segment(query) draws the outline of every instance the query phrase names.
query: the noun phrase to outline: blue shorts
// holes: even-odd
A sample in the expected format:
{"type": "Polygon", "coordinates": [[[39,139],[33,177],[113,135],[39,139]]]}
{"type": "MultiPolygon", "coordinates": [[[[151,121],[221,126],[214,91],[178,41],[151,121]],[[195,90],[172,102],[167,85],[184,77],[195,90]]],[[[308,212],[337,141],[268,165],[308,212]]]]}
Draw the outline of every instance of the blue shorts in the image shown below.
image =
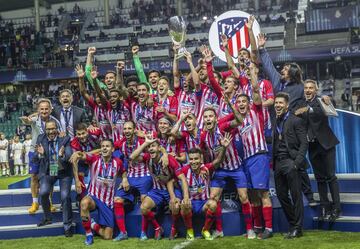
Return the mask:
{"type": "Polygon", "coordinates": [[[97,222],[99,225],[107,227],[114,228],[114,214],[113,210],[104,203],[97,198],[93,196],[89,195],[94,201],[95,202],[97,211],[98,211],[97,222]]]}
{"type": "Polygon", "coordinates": [[[115,196],[118,197],[129,200],[129,201],[134,202],[135,198],[135,192],[138,191],[141,195],[145,195],[151,190],[153,181],[151,176],[145,176],[143,177],[128,177],[128,181],[130,185],[130,190],[126,192],[122,189],[116,191],[115,196]]]}
{"type": "Polygon", "coordinates": [[[79,160],[78,167],[78,173],[84,173],[84,176],[88,176],[89,171],[89,167],[85,162],[81,160],[80,162],[79,160]]]}
{"type": "Polygon", "coordinates": [[[261,189],[268,190],[269,188],[270,169],[269,160],[267,153],[263,153],[265,154],[256,154],[248,158],[244,161],[244,167],[245,175],[246,175],[249,186],[249,188],[256,189],[261,189]]]}
{"type": "Polygon", "coordinates": [[[207,201],[208,200],[192,200],[191,202],[192,206],[192,210],[193,214],[202,214],[203,212],[203,208],[207,201]]]}
{"type": "Polygon", "coordinates": [[[233,180],[235,184],[236,188],[247,188],[247,182],[245,174],[242,168],[239,169],[231,171],[227,170],[219,169],[216,170],[214,175],[211,181],[211,187],[220,188],[224,188],[226,184],[226,179],[229,178],[233,180]]]}
{"type": "Polygon", "coordinates": [[[30,152],[28,153],[29,161],[29,174],[33,174],[35,175],[39,173],[39,164],[38,164],[34,162],[33,163],[33,159],[36,155],[36,153],[34,152],[30,152]]]}
{"type": "MultiPolygon", "coordinates": [[[[147,197],[151,198],[157,206],[165,205],[169,203],[170,199],[170,196],[168,191],[166,190],[152,189],[147,193],[147,197]]],[[[182,194],[180,190],[176,188],[174,189],[175,195],[175,196],[181,200],[182,200],[182,194]]]]}

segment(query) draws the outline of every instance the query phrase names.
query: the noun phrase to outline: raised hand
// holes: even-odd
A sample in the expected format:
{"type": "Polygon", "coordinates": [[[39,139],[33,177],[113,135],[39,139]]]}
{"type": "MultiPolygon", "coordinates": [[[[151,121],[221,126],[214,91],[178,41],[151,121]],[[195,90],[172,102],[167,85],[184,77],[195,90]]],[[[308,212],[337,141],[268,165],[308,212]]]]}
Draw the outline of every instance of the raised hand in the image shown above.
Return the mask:
{"type": "Polygon", "coordinates": [[[208,48],[207,48],[203,50],[202,54],[204,58],[205,62],[211,62],[214,58],[214,56],[212,56],[212,53],[210,49],[208,48]]]}
{"type": "Polygon", "coordinates": [[[98,76],[97,67],[95,66],[93,66],[90,74],[92,79],[95,80],[98,76]]]}
{"type": "Polygon", "coordinates": [[[220,144],[226,148],[229,146],[233,139],[232,135],[231,134],[227,132],[220,141],[220,144]]]}
{"type": "Polygon", "coordinates": [[[266,42],[266,37],[264,33],[260,33],[257,37],[258,45],[258,47],[264,47],[266,42]]]}
{"type": "Polygon", "coordinates": [[[76,64],[75,70],[79,78],[84,78],[85,74],[84,70],[83,69],[82,65],[78,64],[77,66],[76,64]]]}
{"type": "Polygon", "coordinates": [[[222,42],[222,46],[226,48],[228,47],[228,39],[226,35],[224,34],[222,34],[221,37],[222,42]]]}
{"type": "Polygon", "coordinates": [[[192,63],[192,57],[190,52],[186,51],[184,54],[184,55],[186,58],[186,60],[188,64],[192,63]]]}
{"type": "Polygon", "coordinates": [[[58,157],[63,157],[65,154],[65,148],[66,147],[62,146],[61,147],[58,154],[60,156],[58,157]]]}
{"type": "Polygon", "coordinates": [[[201,45],[198,49],[200,53],[203,53],[204,50],[208,48],[206,45],[201,45]]]}
{"type": "Polygon", "coordinates": [[[180,118],[183,122],[191,113],[190,110],[186,110],[182,112],[181,113],[180,118]]]}
{"type": "Polygon", "coordinates": [[[133,55],[137,55],[139,51],[139,46],[137,45],[133,46],[132,46],[131,50],[133,55]]]}
{"type": "Polygon", "coordinates": [[[88,54],[93,55],[94,53],[95,55],[96,49],[95,47],[89,47],[88,50],[88,54]]]}
{"type": "Polygon", "coordinates": [[[247,25],[245,26],[249,29],[252,29],[253,24],[255,20],[255,18],[252,14],[251,16],[249,16],[248,20],[245,25],[247,25]]]}
{"type": "Polygon", "coordinates": [[[36,146],[36,150],[38,154],[43,155],[44,155],[45,151],[42,145],[40,144],[36,146]]]}
{"type": "Polygon", "coordinates": [[[304,107],[297,109],[294,114],[297,116],[302,114],[308,111],[310,109],[307,107],[304,107]]]}
{"type": "Polygon", "coordinates": [[[156,141],[156,138],[153,138],[152,135],[147,134],[145,137],[145,139],[144,144],[145,142],[148,146],[149,145],[156,141]]]}
{"type": "Polygon", "coordinates": [[[124,70],[125,66],[125,62],[123,61],[117,61],[117,62],[116,66],[115,66],[117,70],[122,71],[124,70]]]}

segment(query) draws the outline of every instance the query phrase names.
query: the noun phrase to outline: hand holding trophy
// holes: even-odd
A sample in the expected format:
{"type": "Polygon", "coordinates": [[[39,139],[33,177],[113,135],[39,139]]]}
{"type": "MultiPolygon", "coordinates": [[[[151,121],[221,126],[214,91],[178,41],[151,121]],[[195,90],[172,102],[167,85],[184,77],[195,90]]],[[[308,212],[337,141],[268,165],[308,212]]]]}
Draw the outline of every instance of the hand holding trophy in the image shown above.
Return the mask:
{"type": "Polygon", "coordinates": [[[174,55],[176,59],[179,59],[185,55],[183,54],[187,51],[186,50],[184,46],[186,33],[186,25],[184,20],[182,16],[174,16],[169,19],[168,27],[169,25],[169,34],[174,44],[174,46],[178,51],[178,53],[174,55]]]}

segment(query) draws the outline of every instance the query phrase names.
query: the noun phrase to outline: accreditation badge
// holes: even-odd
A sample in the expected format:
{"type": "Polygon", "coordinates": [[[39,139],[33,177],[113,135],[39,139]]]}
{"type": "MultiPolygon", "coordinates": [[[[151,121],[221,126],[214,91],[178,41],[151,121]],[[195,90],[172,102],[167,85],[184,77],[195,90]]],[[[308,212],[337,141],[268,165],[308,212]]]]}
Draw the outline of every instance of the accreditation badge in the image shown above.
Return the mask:
{"type": "Polygon", "coordinates": [[[57,163],[51,163],[49,168],[49,172],[50,176],[58,176],[58,168],[59,168],[57,163]]]}

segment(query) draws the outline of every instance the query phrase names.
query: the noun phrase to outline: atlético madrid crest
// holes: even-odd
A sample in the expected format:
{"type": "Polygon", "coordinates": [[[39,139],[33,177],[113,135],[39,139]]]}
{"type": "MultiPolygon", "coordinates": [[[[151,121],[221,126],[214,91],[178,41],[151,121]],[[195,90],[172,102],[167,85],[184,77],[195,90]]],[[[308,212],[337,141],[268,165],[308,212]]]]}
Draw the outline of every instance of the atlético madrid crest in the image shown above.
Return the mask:
{"type": "MultiPolygon", "coordinates": [[[[242,48],[251,49],[249,32],[245,24],[250,16],[248,13],[241,11],[233,10],[235,11],[229,11],[222,14],[218,17],[215,20],[212,24],[209,33],[209,40],[210,46],[215,55],[221,59],[221,60],[226,61],[224,49],[221,43],[221,35],[224,34],[226,35],[228,39],[229,51],[235,63],[237,63],[238,51],[242,48]]],[[[256,38],[260,31],[260,27],[256,19],[254,23],[252,29],[256,38]]]]}

